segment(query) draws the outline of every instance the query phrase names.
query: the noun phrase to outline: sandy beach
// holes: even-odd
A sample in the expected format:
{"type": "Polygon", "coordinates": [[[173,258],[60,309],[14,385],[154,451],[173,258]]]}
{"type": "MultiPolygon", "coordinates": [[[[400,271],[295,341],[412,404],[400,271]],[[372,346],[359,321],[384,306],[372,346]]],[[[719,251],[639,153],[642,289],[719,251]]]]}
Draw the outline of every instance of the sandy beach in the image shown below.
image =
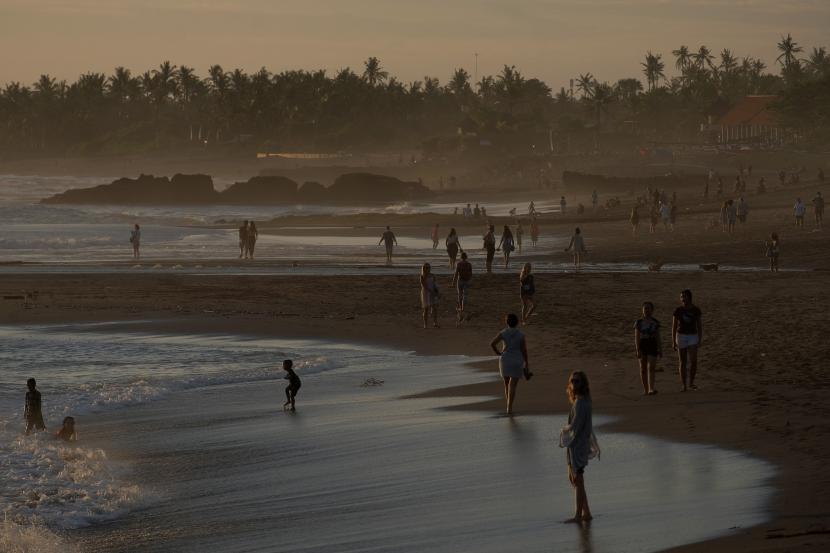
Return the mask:
{"type": "MultiPolygon", "coordinates": [[[[544,275],[537,278],[539,314],[526,329],[535,380],[520,386],[516,409],[520,415],[565,411],[564,375],[579,367],[591,375],[597,413],[620,418],[610,427],[679,441],[710,443],[750,453],[779,467],[772,522],[752,529],[736,529],[732,537],[682,548],[688,551],[768,551],[821,550],[827,545],[827,482],[819,476],[827,455],[828,407],[825,399],[827,346],[819,335],[827,319],[819,299],[828,280],[824,271],[773,274],[594,274],[544,275]],[[657,384],[660,394],[646,398],[640,396],[639,374],[633,357],[631,327],[645,298],[657,303],[657,318],[668,324],[680,288],[692,288],[705,319],[698,392],[679,394],[674,360],[667,350],[657,384]]],[[[2,290],[40,289],[40,303],[30,310],[11,300],[2,302],[2,323],[15,325],[58,322],[151,320],[153,331],[236,332],[285,337],[317,337],[385,345],[430,354],[487,355],[489,339],[498,331],[501,313],[518,308],[515,275],[476,276],[472,297],[472,319],[461,328],[453,328],[450,300],[441,306],[442,329],[420,330],[415,276],[322,277],[318,278],[169,275],[138,275],[3,275],[0,280],[2,290]]],[[[460,408],[501,411],[500,390],[489,383],[435,390],[431,395],[494,396],[493,400],[460,408]]],[[[496,371],[496,361],[481,364],[481,370],[496,371]]]]}

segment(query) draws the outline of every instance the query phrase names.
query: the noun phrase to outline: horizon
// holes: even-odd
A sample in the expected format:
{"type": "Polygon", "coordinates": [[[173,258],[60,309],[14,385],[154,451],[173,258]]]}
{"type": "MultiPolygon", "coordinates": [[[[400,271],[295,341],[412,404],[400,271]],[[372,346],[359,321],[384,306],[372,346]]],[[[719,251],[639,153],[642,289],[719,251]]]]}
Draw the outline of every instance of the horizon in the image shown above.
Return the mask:
{"type": "Polygon", "coordinates": [[[157,0],[140,4],[127,0],[117,2],[48,0],[35,6],[20,0],[7,0],[0,8],[0,48],[17,54],[0,59],[0,81],[31,85],[42,73],[70,83],[86,72],[111,74],[116,66],[123,66],[137,74],[156,67],[163,61],[193,66],[202,77],[213,63],[227,70],[238,68],[250,73],[264,67],[274,73],[296,69],[325,70],[330,77],[346,66],[359,74],[369,56],[379,57],[384,69],[404,83],[435,76],[444,84],[455,68],[464,68],[474,78],[478,59],[478,77],[497,74],[504,65],[513,65],[527,77],[543,79],[555,92],[581,73],[591,72],[599,81],[613,82],[630,76],[643,80],[641,63],[647,51],[662,55],[668,78],[677,74],[671,51],[684,44],[694,51],[705,43],[715,54],[728,47],[737,57],[752,56],[764,60],[770,73],[776,73],[777,42],[789,33],[805,50],[828,45],[824,25],[830,18],[830,5],[814,0],[801,0],[780,6],[769,0],[745,0],[737,5],[708,1],[691,7],[672,0],[603,0],[586,7],[572,0],[546,1],[490,2],[482,6],[469,0],[441,6],[432,0],[414,5],[397,4],[391,8],[377,0],[361,0],[346,7],[334,0],[307,5],[291,0],[274,7],[261,0],[240,7],[227,2],[188,2],[170,7],[157,0]],[[590,49],[577,41],[591,33],[590,49]],[[656,24],[647,33],[641,32],[650,21],[656,24]],[[28,49],[18,47],[23,39],[31,43],[28,49]],[[124,32],[126,24],[141,30],[124,32]],[[58,47],[63,59],[54,61],[58,47]],[[291,50],[291,59],[279,52],[291,50]],[[556,27],[566,21],[568,28],[556,27]]]}

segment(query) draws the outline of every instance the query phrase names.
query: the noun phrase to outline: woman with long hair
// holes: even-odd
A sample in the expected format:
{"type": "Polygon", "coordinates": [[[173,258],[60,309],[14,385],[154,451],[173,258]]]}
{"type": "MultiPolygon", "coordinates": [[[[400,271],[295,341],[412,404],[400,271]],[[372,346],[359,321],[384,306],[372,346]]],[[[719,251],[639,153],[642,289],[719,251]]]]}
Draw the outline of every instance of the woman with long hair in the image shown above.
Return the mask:
{"type": "Polygon", "coordinates": [[[529,319],[535,310],[536,304],[534,299],[535,291],[534,277],[531,273],[531,263],[525,263],[520,274],[520,297],[522,304],[522,324],[529,324],[529,319]]]}
{"type": "Polygon", "coordinates": [[[681,292],[680,296],[681,304],[675,311],[673,316],[672,333],[673,348],[678,351],[679,363],[679,373],[681,381],[681,391],[685,392],[689,389],[696,390],[695,380],[698,360],[698,350],[702,342],[702,311],[692,303],[692,291],[687,289],[681,292]]]}
{"type": "Polygon", "coordinates": [[[422,308],[423,328],[426,329],[428,323],[429,315],[432,314],[433,320],[433,327],[439,328],[438,317],[438,306],[439,292],[435,277],[431,272],[431,267],[429,263],[424,263],[421,270],[420,277],[420,296],[422,308]]]}
{"type": "Polygon", "coordinates": [[[579,523],[589,521],[593,518],[589,506],[584,481],[584,471],[588,464],[589,459],[594,457],[598,452],[592,428],[592,405],[589,382],[585,373],[581,371],[575,371],[570,374],[566,391],[571,408],[569,413],[567,426],[563,428],[562,433],[565,443],[559,443],[566,447],[569,479],[575,491],[575,515],[564,522],[568,523],[579,523]]]}
{"type": "Polygon", "coordinates": [[[502,249],[504,258],[504,266],[507,270],[511,253],[515,248],[515,243],[513,235],[508,225],[504,225],[504,229],[497,249],[502,249]]]}
{"type": "Polygon", "coordinates": [[[504,383],[504,390],[506,402],[506,414],[512,416],[516,390],[519,380],[524,376],[528,381],[533,376],[528,367],[528,353],[524,334],[517,327],[520,319],[514,314],[509,314],[506,318],[507,327],[500,332],[491,342],[491,348],[499,358],[499,371],[504,383]],[[498,347],[499,343],[503,343],[503,348],[500,352],[498,347]]]}
{"type": "Polygon", "coordinates": [[[460,243],[455,228],[451,228],[449,233],[445,241],[447,252],[449,259],[449,266],[451,270],[455,269],[457,255],[460,249],[460,243]]]}

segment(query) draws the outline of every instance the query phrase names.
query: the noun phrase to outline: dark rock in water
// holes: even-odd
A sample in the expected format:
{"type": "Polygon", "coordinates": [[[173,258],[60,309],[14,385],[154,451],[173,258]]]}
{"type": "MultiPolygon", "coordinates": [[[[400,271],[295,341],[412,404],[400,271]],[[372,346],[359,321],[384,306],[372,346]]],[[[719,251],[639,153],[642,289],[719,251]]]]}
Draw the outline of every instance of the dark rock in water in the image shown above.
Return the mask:
{"type": "Polygon", "coordinates": [[[172,178],[141,175],[137,179],[121,178],[109,184],[83,189],[69,190],[40,201],[45,204],[177,205],[219,205],[223,204],[246,205],[280,205],[302,202],[353,204],[427,199],[433,194],[428,188],[417,182],[407,182],[388,176],[364,173],[343,174],[328,188],[317,182],[306,182],[299,189],[296,181],[280,176],[256,176],[245,182],[235,183],[221,193],[215,190],[210,176],[198,174],[194,175],[175,174],[172,178]]]}
{"type": "Polygon", "coordinates": [[[218,199],[218,194],[213,187],[212,178],[207,175],[189,175],[177,174],[171,179],[142,174],[137,179],[121,178],[111,183],[83,189],[74,189],[40,200],[45,204],[105,204],[128,205],[186,205],[215,203],[218,199]]]}
{"type": "Polygon", "coordinates": [[[238,182],[232,185],[220,194],[222,203],[247,205],[266,204],[284,204],[294,202],[297,198],[297,182],[282,176],[256,176],[251,178],[246,182],[238,182]]]}
{"type": "Polygon", "coordinates": [[[320,183],[312,181],[305,181],[298,191],[298,200],[305,202],[324,202],[326,198],[327,190],[325,186],[320,183]]]}
{"type": "Polygon", "coordinates": [[[429,197],[433,194],[427,187],[417,182],[406,182],[389,176],[365,173],[351,173],[339,176],[328,190],[329,200],[340,203],[353,201],[360,202],[375,202],[424,199],[429,197]]]}

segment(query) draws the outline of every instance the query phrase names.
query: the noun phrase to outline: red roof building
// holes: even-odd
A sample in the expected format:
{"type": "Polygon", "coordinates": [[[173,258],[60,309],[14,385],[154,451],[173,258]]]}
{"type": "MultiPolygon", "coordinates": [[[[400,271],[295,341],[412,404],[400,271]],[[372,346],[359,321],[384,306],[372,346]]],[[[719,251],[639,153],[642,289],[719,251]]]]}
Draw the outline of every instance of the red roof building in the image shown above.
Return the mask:
{"type": "Polygon", "coordinates": [[[770,105],[779,97],[773,95],[753,95],[742,98],[725,114],[720,118],[716,125],[720,127],[719,143],[741,142],[780,143],[784,138],[784,130],[780,123],[777,115],[770,105]]]}

